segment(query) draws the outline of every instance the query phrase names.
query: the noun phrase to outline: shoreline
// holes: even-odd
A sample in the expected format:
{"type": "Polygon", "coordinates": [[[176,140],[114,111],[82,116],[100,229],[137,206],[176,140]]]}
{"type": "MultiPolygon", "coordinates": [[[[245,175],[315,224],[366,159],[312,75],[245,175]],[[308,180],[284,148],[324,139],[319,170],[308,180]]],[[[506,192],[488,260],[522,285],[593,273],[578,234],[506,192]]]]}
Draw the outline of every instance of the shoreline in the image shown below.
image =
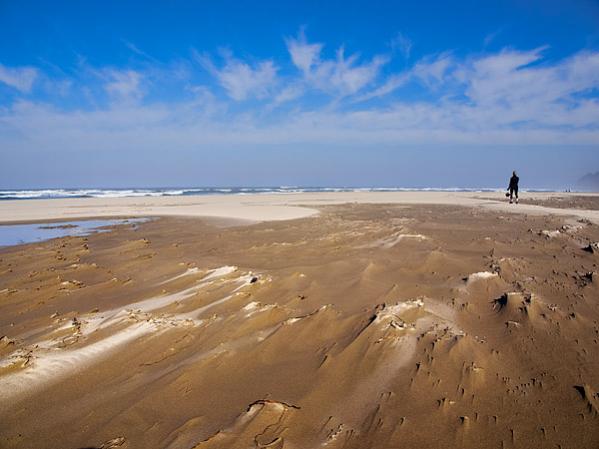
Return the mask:
{"type": "MultiPolygon", "coordinates": [[[[195,196],[161,197],[80,198],[56,199],[7,200],[0,202],[0,224],[11,224],[58,221],[78,219],[107,218],[155,217],[164,216],[196,217],[243,221],[249,223],[299,219],[319,214],[318,206],[340,205],[353,203],[364,204],[446,205],[483,208],[491,211],[522,214],[570,216],[599,223],[599,210],[557,207],[522,203],[515,205],[507,203],[502,192],[432,192],[410,191],[406,192],[332,192],[195,196]]],[[[584,197],[598,200],[599,194],[560,193],[554,192],[525,193],[524,201],[531,200],[547,203],[556,198],[571,198],[584,197]]]]}

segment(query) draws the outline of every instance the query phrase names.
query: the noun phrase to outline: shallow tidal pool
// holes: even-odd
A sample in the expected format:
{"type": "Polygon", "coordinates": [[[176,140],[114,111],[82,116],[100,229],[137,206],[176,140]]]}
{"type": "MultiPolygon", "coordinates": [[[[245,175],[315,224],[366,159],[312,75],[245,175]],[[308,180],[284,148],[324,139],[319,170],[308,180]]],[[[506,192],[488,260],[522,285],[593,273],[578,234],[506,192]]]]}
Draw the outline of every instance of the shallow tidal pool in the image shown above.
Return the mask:
{"type": "Polygon", "coordinates": [[[70,236],[85,236],[93,233],[110,231],[109,226],[129,224],[134,225],[148,221],[147,217],[138,219],[112,219],[78,220],[65,222],[22,224],[0,224],[0,247],[43,241],[55,238],[70,236]]]}

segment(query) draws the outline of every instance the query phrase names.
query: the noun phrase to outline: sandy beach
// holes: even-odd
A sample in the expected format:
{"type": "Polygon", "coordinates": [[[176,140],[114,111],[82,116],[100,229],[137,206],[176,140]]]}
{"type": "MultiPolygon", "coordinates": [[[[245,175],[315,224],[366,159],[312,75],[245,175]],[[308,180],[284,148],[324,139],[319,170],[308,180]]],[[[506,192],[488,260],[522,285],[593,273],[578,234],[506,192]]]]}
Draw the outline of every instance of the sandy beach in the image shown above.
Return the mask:
{"type": "Polygon", "coordinates": [[[252,221],[287,220],[311,216],[318,213],[317,206],[336,205],[349,203],[372,204],[436,205],[467,206],[520,214],[575,216],[599,223],[599,194],[586,194],[542,192],[527,193],[520,205],[509,205],[502,192],[489,193],[422,191],[390,192],[357,192],[327,192],[287,194],[215,195],[178,197],[86,198],[43,200],[6,200],[0,204],[0,223],[60,220],[89,217],[160,216],[213,217],[252,221]],[[578,198],[588,199],[582,208],[574,208],[578,198]]]}
{"type": "Polygon", "coordinates": [[[407,192],[347,192],[302,194],[4,201],[0,203],[0,223],[46,222],[89,217],[153,217],[149,222],[115,225],[111,231],[0,248],[0,447],[5,448],[357,448],[591,448],[599,446],[599,286],[598,281],[599,195],[523,193],[521,204],[509,205],[501,193],[407,192]]]}

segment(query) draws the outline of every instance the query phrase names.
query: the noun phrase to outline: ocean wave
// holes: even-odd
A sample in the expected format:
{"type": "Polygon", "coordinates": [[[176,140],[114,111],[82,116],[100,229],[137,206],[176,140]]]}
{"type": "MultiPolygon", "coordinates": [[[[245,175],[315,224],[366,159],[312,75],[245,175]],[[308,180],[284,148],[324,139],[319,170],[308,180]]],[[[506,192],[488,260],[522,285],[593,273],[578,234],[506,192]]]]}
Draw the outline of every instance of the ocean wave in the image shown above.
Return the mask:
{"type": "MultiPolygon", "coordinates": [[[[425,187],[421,188],[399,187],[310,187],[290,186],[268,187],[244,187],[200,187],[178,188],[141,188],[119,189],[24,189],[0,190],[0,200],[43,199],[82,198],[104,198],[182,196],[207,195],[283,194],[329,192],[401,192],[418,191],[431,192],[435,191],[448,192],[492,192],[503,191],[503,188],[465,188],[453,187],[447,188],[425,187]]],[[[530,189],[529,192],[549,192],[552,190],[536,189],[530,189]]]]}

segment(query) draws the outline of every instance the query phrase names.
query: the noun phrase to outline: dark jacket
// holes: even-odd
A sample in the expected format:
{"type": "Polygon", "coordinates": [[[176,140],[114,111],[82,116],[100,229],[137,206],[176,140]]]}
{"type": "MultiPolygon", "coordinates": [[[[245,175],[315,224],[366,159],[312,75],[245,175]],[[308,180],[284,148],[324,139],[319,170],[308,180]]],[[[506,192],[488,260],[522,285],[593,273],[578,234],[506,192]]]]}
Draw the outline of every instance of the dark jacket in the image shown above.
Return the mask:
{"type": "Polygon", "coordinates": [[[518,189],[519,177],[515,175],[511,175],[513,176],[510,179],[508,190],[516,190],[518,189]]]}

